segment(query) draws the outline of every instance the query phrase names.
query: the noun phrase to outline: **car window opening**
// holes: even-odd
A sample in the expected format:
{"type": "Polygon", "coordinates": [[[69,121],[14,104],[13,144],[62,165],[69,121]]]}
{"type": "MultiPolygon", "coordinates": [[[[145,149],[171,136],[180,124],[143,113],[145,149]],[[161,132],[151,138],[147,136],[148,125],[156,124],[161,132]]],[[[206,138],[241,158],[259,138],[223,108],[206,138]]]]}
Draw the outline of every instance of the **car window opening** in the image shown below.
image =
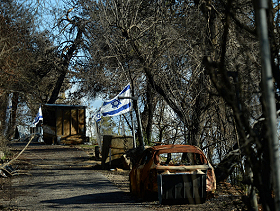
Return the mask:
{"type": "Polygon", "coordinates": [[[176,166],[181,165],[204,165],[203,160],[200,154],[187,152],[188,153],[163,153],[159,155],[159,161],[160,165],[172,165],[176,166]]]}

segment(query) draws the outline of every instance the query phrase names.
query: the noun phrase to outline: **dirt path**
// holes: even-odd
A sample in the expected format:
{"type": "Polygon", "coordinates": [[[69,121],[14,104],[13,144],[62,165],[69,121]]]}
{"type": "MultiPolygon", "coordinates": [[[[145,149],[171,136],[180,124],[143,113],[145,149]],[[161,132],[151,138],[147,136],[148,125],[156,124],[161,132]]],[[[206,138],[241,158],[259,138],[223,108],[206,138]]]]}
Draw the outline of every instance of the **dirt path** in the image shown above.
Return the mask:
{"type": "MultiPolygon", "coordinates": [[[[48,146],[32,144],[21,156],[18,165],[19,172],[23,175],[13,177],[10,180],[10,193],[6,192],[0,201],[0,205],[2,205],[2,209],[12,209],[17,210],[106,210],[147,210],[141,203],[137,203],[126,193],[119,189],[105,177],[100,173],[93,169],[96,164],[96,162],[89,159],[88,155],[83,151],[78,149],[65,146],[48,146]],[[19,170],[24,166],[29,168],[23,171],[19,170]]],[[[24,146],[19,144],[12,147],[14,151],[20,150],[24,146]]]]}
{"type": "MultiPolygon", "coordinates": [[[[208,200],[203,204],[195,205],[160,205],[158,201],[141,202],[131,196],[129,192],[128,171],[118,170],[120,171],[96,170],[96,164],[101,162],[92,159],[93,150],[85,150],[85,148],[64,146],[54,145],[56,146],[32,144],[20,157],[18,162],[13,165],[21,175],[10,178],[0,178],[0,184],[3,184],[0,188],[0,209],[5,210],[133,210],[141,211],[148,210],[164,211],[191,210],[195,211],[232,210],[230,211],[244,210],[244,205],[241,200],[241,195],[227,183],[218,184],[216,193],[214,197],[208,200]]],[[[16,143],[12,148],[14,152],[18,152],[24,147],[24,143],[16,143]]]]}

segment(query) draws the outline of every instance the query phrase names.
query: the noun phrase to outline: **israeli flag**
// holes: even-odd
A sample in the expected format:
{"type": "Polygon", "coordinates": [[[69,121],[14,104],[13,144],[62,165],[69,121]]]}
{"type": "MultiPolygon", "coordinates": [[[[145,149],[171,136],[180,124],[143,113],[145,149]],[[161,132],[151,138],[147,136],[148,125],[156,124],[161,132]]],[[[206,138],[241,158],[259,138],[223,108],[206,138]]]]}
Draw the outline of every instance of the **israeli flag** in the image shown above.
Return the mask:
{"type": "Polygon", "coordinates": [[[129,83],[117,96],[110,100],[106,101],[104,101],[102,106],[101,109],[102,116],[106,117],[107,116],[115,116],[120,115],[126,113],[130,111],[132,107],[131,96],[131,87],[129,83]]]}
{"type": "Polygon", "coordinates": [[[43,122],[43,118],[41,106],[40,105],[39,110],[32,124],[35,126],[36,126],[41,119],[43,122]]]}
{"type": "Polygon", "coordinates": [[[101,108],[99,108],[97,112],[93,114],[92,118],[94,118],[92,119],[96,121],[94,122],[99,122],[101,119],[101,114],[102,116],[101,112],[101,108]]]}

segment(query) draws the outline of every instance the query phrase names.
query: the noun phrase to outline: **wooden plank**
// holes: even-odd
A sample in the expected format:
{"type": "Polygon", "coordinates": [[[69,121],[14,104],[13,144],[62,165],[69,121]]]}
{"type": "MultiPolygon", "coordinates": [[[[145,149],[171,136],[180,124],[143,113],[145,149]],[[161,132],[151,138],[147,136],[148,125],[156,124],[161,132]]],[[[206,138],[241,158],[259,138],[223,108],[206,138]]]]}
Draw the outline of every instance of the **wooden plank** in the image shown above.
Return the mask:
{"type": "Polygon", "coordinates": [[[83,135],[84,133],[85,135],[85,110],[83,109],[79,109],[78,112],[78,116],[79,130],[79,134],[83,135]]]}
{"type": "Polygon", "coordinates": [[[69,109],[65,109],[64,112],[63,127],[63,135],[71,135],[71,129],[70,131],[71,125],[71,110],[69,109]]]}
{"type": "Polygon", "coordinates": [[[71,112],[71,135],[75,135],[78,134],[78,113],[76,109],[72,109],[71,112]]]}
{"type": "Polygon", "coordinates": [[[63,113],[61,109],[56,109],[56,117],[57,115],[56,123],[56,127],[57,135],[59,136],[63,135],[63,113]]]}

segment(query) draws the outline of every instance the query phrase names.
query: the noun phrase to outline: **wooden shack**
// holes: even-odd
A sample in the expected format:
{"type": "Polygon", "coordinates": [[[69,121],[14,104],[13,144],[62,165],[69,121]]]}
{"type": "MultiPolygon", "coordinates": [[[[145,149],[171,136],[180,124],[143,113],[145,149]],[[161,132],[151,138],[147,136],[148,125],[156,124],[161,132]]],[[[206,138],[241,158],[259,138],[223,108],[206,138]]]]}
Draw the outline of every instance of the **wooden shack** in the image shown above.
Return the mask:
{"type": "Polygon", "coordinates": [[[87,141],[86,132],[86,106],[71,105],[57,104],[46,104],[42,106],[43,120],[43,139],[46,144],[80,144],[87,141]]]}

